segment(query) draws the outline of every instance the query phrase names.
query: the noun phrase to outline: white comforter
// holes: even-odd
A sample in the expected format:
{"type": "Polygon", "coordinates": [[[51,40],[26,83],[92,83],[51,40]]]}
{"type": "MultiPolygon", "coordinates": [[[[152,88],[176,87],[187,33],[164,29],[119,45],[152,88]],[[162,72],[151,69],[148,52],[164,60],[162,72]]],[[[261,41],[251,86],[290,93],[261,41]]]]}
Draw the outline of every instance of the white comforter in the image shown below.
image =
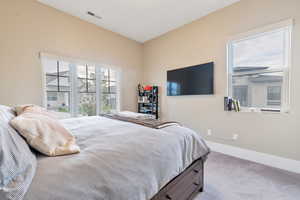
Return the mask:
{"type": "Polygon", "coordinates": [[[77,137],[77,142],[81,149],[81,153],[67,156],[51,158],[42,156],[38,160],[38,166],[36,175],[26,195],[25,199],[30,200],[52,200],[56,199],[73,200],[77,199],[118,200],[149,200],[167,183],[180,173],[194,161],[208,152],[208,148],[198,134],[187,128],[177,126],[173,126],[158,130],[145,127],[131,123],[123,122],[101,117],[86,117],[82,118],[68,119],[62,121],[65,127],[69,129],[77,137]]]}

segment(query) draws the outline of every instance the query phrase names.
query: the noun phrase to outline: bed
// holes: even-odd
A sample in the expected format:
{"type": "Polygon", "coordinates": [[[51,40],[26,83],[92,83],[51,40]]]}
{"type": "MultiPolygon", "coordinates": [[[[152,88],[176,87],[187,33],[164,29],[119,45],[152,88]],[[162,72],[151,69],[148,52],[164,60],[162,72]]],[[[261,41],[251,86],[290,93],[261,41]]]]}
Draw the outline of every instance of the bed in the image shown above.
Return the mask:
{"type": "Polygon", "coordinates": [[[46,157],[37,153],[37,167],[34,177],[22,199],[27,200],[70,200],[79,199],[116,200],[189,200],[197,193],[203,190],[203,166],[207,155],[209,151],[205,143],[198,134],[187,128],[177,125],[167,126],[158,130],[133,123],[112,119],[105,117],[98,116],[94,117],[87,117],[67,119],[61,120],[64,126],[74,134],[81,149],[81,153],[72,155],[53,157],[46,157]]]}

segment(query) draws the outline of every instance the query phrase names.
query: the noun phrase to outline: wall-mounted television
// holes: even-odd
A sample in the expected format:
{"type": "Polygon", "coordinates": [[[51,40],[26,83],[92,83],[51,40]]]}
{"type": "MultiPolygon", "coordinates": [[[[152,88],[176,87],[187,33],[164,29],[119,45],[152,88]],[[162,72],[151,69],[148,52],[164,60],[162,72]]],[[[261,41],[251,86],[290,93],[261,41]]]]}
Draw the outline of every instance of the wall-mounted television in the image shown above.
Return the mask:
{"type": "Polygon", "coordinates": [[[170,96],[193,95],[210,95],[214,93],[214,62],[198,65],[167,71],[167,95],[170,96]]]}

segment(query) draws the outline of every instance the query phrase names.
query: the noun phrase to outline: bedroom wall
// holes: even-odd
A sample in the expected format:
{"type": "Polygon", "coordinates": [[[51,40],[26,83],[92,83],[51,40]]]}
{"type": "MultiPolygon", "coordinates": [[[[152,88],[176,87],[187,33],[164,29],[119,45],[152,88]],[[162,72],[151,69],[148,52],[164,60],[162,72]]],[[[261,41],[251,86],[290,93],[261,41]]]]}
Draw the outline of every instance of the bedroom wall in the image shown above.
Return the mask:
{"type": "Polygon", "coordinates": [[[139,43],[93,25],[54,9],[41,4],[34,0],[0,0],[0,11],[1,15],[0,22],[0,104],[10,105],[30,103],[38,104],[42,104],[42,74],[40,62],[38,56],[40,52],[44,52],[86,60],[97,61],[122,67],[123,74],[122,87],[122,109],[136,110],[136,87],[140,80],[141,76],[142,54],[142,45],[139,43]]]}
{"type": "Polygon", "coordinates": [[[300,116],[300,80],[298,76],[300,73],[300,11],[300,0],[241,0],[240,2],[211,14],[207,16],[145,43],[143,51],[143,65],[144,69],[143,74],[145,84],[155,84],[161,86],[161,101],[162,115],[163,119],[177,120],[205,135],[208,128],[212,129],[213,137],[206,137],[208,140],[275,155],[293,159],[300,160],[300,150],[299,146],[300,138],[300,126],[299,122],[300,116]],[[231,113],[223,111],[223,98],[226,94],[227,75],[226,72],[226,43],[229,37],[266,25],[278,22],[288,18],[295,18],[293,49],[292,70],[291,85],[291,105],[292,109],[290,114],[254,113],[231,113]],[[207,62],[210,61],[215,61],[215,95],[211,96],[192,96],[170,97],[166,97],[166,70],[207,62]],[[236,141],[229,141],[233,134],[239,134],[239,139],[236,141]]]}

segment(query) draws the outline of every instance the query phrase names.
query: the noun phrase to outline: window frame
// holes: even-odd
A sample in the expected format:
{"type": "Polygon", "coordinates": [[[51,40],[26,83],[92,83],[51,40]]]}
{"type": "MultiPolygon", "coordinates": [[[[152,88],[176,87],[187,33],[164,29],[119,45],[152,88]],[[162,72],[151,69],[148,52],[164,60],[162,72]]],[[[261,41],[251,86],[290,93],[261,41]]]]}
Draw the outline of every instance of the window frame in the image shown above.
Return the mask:
{"type": "MultiPolygon", "coordinates": [[[[101,95],[116,95],[116,110],[119,110],[120,105],[119,103],[120,101],[118,100],[119,86],[119,81],[118,81],[120,77],[118,71],[115,70],[111,68],[105,67],[101,67],[103,68],[99,68],[99,74],[100,78],[99,87],[101,89],[98,90],[100,93],[99,97],[101,98],[101,95]],[[109,87],[107,88],[109,88],[108,92],[105,92],[101,90],[102,89],[101,84],[103,84],[104,83],[108,83],[109,87]],[[105,79],[105,78],[101,76],[101,74],[102,76],[101,69],[108,70],[108,79],[105,79]],[[111,70],[117,71],[116,72],[116,80],[111,80],[111,70]],[[116,87],[116,91],[115,92],[111,92],[110,84],[112,83],[115,83],[116,87]]],[[[100,109],[99,113],[102,114],[106,112],[101,112],[101,110],[100,109]]],[[[102,104],[100,104],[100,108],[102,108],[102,104]]],[[[102,103],[104,102],[100,101],[98,101],[102,103]]]]}
{"type": "Polygon", "coordinates": [[[74,98],[75,102],[74,103],[74,115],[77,116],[80,114],[80,110],[79,106],[80,104],[80,95],[84,94],[91,95],[95,95],[96,99],[96,111],[95,109],[96,116],[99,115],[98,109],[99,110],[97,102],[100,98],[98,98],[99,92],[97,92],[97,85],[98,83],[97,78],[98,80],[97,73],[97,66],[95,65],[87,64],[74,64],[74,76],[76,80],[75,81],[74,92],[75,90],[74,98]],[[84,66],[85,70],[85,77],[83,78],[78,76],[78,67],[79,65],[82,66],[84,66]],[[89,67],[95,67],[95,78],[89,78],[88,75],[89,67]],[[89,90],[88,82],[90,81],[95,81],[95,90],[94,92],[89,90]],[[85,89],[84,91],[80,91],[79,86],[79,80],[84,80],[85,82],[85,89]]]}
{"type": "MultiPolygon", "coordinates": [[[[48,75],[46,71],[44,74],[45,78],[45,84],[46,92],[45,90],[46,96],[46,108],[48,108],[48,93],[56,93],[58,100],[58,94],[68,93],[68,111],[67,113],[71,112],[71,78],[71,74],[67,75],[60,75],[61,60],[56,60],[56,75],[49,74],[48,75]],[[47,77],[56,77],[57,81],[57,88],[54,90],[48,90],[47,79],[47,77]],[[60,78],[69,78],[69,91],[67,90],[63,90],[61,89],[60,78]]],[[[59,112],[58,110],[57,112],[59,112]]]]}
{"type": "Polygon", "coordinates": [[[70,78],[69,105],[69,113],[72,117],[76,117],[80,114],[79,111],[79,94],[81,93],[78,88],[78,84],[77,67],[78,65],[91,66],[95,66],[96,76],[95,78],[96,82],[96,113],[97,116],[101,114],[101,101],[100,103],[101,97],[101,87],[100,85],[102,81],[100,73],[101,69],[102,68],[114,70],[116,73],[116,86],[117,88],[116,93],[116,97],[117,101],[116,110],[118,111],[120,110],[121,94],[120,84],[121,80],[121,69],[112,65],[100,64],[97,62],[86,61],[77,59],[54,55],[46,53],[40,52],[39,54],[40,62],[42,70],[42,90],[43,88],[42,95],[43,93],[42,103],[43,107],[47,108],[48,99],[47,98],[47,86],[46,77],[47,79],[46,72],[44,66],[45,66],[44,61],[47,60],[53,60],[63,62],[68,62],[70,71],[69,78],[70,78]]]}
{"type": "MultiPolygon", "coordinates": [[[[285,54],[286,62],[282,69],[280,69],[283,73],[282,94],[281,108],[279,109],[266,108],[250,107],[242,107],[241,110],[243,112],[264,112],[289,113],[291,109],[290,101],[291,87],[290,89],[291,81],[291,75],[292,47],[293,31],[294,19],[289,19],[273,24],[269,25],[259,28],[240,34],[234,36],[229,38],[226,46],[227,78],[227,96],[232,96],[233,92],[233,86],[232,82],[233,72],[233,44],[237,42],[245,41],[253,38],[263,36],[267,34],[281,30],[286,30],[287,32],[285,40],[286,40],[285,50],[286,56],[285,54]]],[[[276,71],[276,69],[266,70],[269,72],[272,70],[276,71]]]]}

